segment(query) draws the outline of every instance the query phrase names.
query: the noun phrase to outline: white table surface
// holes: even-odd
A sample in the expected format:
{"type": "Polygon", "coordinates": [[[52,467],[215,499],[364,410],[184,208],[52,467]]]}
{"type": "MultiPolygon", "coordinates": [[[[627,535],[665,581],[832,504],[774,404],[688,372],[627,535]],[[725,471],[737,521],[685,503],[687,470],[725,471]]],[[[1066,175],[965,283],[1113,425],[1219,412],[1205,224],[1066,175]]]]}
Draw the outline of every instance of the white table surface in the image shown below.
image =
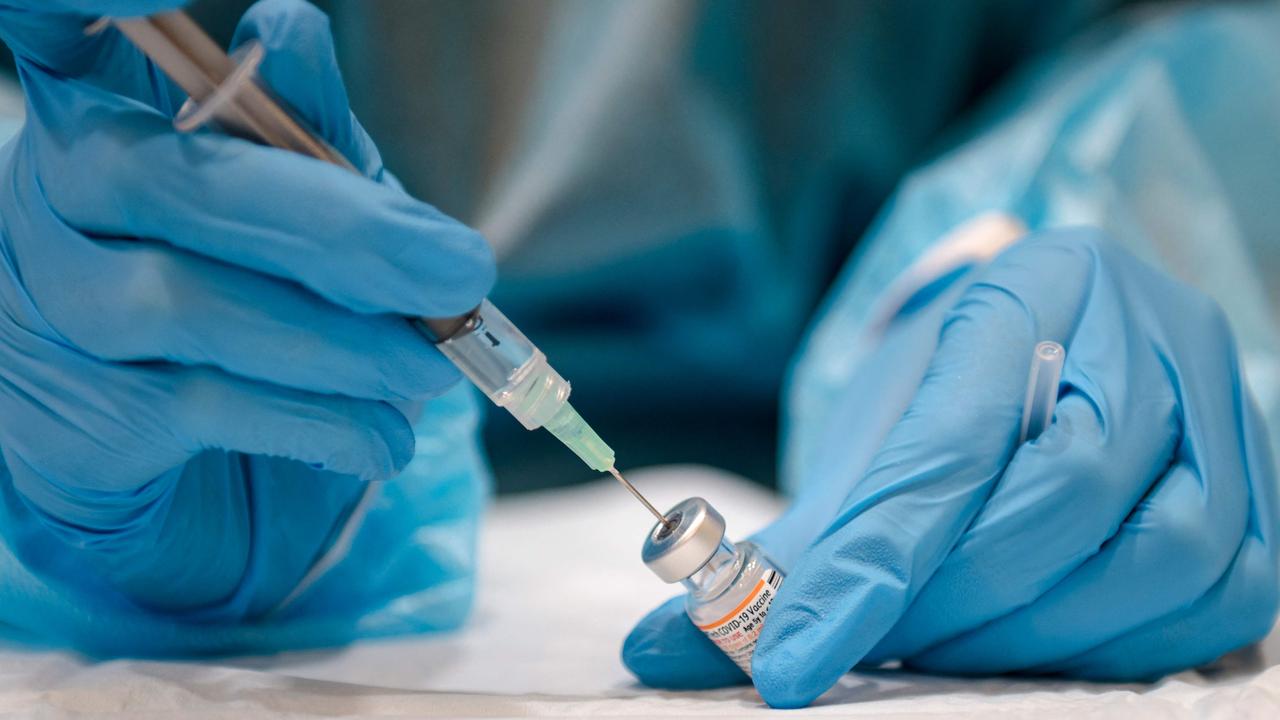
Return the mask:
{"type": "MultiPolygon", "coordinates": [[[[189,718],[304,717],[735,717],[774,714],[748,686],[707,692],[659,692],[638,686],[619,661],[620,644],[635,620],[675,591],[656,580],[639,561],[639,547],[652,520],[627,494],[606,480],[591,485],[502,499],[490,512],[481,549],[481,589],[472,623],[459,633],[359,644],[339,651],[305,652],[197,663],[120,661],[93,663],[59,652],[0,651],[0,714],[39,717],[156,717],[176,715],[189,718]]],[[[852,673],[810,709],[781,713],[785,717],[974,718],[1280,718],[1280,633],[1274,633],[1260,650],[1211,672],[1185,672],[1153,685],[1116,685],[1003,679],[973,681],[890,673],[852,673]]],[[[768,492],[729,475],[703,467],[668,467],[628,474],[662,508],[693,494],[705,496],[727,516],[730,535],[740,538],[769,520],[781,506],[768,492]]]]}

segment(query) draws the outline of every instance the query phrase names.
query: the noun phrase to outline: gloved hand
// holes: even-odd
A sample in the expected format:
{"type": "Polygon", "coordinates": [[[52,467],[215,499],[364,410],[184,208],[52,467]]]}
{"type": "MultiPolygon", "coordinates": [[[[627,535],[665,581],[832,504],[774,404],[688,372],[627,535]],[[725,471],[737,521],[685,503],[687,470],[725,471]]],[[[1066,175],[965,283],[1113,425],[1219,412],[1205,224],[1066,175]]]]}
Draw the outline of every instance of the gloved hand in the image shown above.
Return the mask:
{"type": "MultiPolygon", "coordinates": [[[[235,44],[257,38],[267,47],[263,78],[364,173],[365,177],[304,157],[212,133],[180,134],[170,125],[182,95],[116,30],[85,38],[84,27],[99,14],[138,15],[181,5],[177,0],[6,0],[0,3],[0,34],[14,51],[28,104],[26,127],[0,154],[0,448],[10,481],[27,507],[70,548],[77,548],[131,602],[169,612],[211,612],[247,582],[266,583],[277,601],[321,550],[360,486],[339,476],[376,480],[396,474],[414,455],[413,405],[453,385],[461,375],[404,320],[404,316],[451,316],[473,308],[489,290],[495,274],[490,250],[479,234],[406,195],[384,168],[376,148],[350,113],[324,16],[301,0],[273,0],[255,5],[240,26],[235,44]],[[296,497],[276,504],[279,548],[255,549],[264,539],[250,496],[288,486],[296,497]]],[[[232,614],[270,606],[271,598],[258,597],[232,614]]]]}
{"type": "MultiPolygon", "coordinates": [[[[754,683],[767,703],[784,708],[809,704],[854,665],[901,659],[910,669],[971,676],[1012,672],[1110,680],[1146,679],[1206,662],[1266,635],[1277,613],[1276,475],[1263,423],[1246,388],[1228,323],[1212,300],[1139,261],[1091,229],[1046,232],[1023,240],[984,268],[947,315],[923,383],[862,477],[826,477],[815,483],[832,496],[845,498],[830,522],[814,523],[823,510],[805,497],[757,540],[789,570],[764,626],[752,664],[754,683]],[[1016,446],[1032,347],[1043,339],[1059,340],[1068,349],[1053,424],[1035,441],[1016,446]]],[[[624,645],[624,660],[642,681],[657,686],[708,687],[746,679],[691,625],[676,598],[644,618],[624,645]]]]}

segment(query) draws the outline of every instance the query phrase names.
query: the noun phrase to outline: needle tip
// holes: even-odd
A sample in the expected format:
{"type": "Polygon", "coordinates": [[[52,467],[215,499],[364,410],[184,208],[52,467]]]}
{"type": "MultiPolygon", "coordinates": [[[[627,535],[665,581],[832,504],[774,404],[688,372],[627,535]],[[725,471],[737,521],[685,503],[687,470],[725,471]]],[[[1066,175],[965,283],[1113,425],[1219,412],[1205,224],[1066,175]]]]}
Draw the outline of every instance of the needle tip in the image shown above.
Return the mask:
{"type": "Polygon", "coordinates": [[[611,467],[607,470],[616,479],[639,501],[653,514],[664,527],[669,530],[673,529],[674,525],[666,516],[661,513],[628,481],[623,476],[615,467],[611,467]]]}

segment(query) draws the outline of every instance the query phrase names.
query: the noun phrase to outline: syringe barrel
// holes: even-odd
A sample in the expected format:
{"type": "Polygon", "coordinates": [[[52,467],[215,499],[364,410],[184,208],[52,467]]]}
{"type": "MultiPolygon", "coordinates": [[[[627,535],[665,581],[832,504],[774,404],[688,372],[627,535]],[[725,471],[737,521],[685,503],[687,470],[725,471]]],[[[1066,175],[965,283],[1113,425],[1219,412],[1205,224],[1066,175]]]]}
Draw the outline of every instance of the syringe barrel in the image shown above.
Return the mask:
{"type": "Polygon", "coordinates": [[[417,321],[420,330],[483,392],[497,405],[507,410],[528,429],[533,430],[543,426],[568,402],[571,386],[548,363],[544,354],[487,299],[461,321],[448,337],[441,338],[439,321],[417,321]]]}

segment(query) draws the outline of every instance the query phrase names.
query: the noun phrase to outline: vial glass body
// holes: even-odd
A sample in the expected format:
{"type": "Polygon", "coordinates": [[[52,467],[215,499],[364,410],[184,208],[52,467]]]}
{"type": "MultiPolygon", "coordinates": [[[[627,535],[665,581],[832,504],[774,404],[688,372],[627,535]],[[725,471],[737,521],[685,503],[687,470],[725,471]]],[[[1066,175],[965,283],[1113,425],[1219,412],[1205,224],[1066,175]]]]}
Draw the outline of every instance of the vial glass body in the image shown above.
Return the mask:
{"type": "Polygon", "coordinates": [[[704,566],[682,582],[689,591],[686,601],[686,611],[693,622],[700,629],[746,673],[751,674],[751,659],[761,628],[783,576],[754,543],[744,541],[734,545],[723,539],[716,552],[704,566]]]}

